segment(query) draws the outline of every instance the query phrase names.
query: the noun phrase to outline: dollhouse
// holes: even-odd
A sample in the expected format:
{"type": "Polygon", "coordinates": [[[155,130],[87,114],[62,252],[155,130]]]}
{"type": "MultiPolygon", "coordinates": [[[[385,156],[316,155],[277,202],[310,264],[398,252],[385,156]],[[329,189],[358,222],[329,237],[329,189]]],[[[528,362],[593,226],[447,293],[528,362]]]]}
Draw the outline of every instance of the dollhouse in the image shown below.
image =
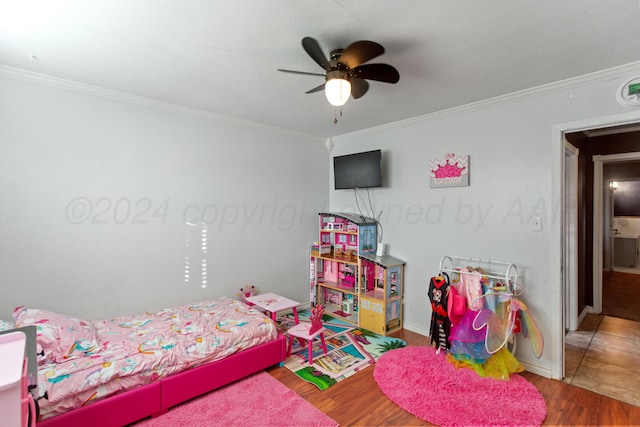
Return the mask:
{"type": "Polygon", "coordinates": [[[312,247],[310,260],[310,298],[312,303],[325,306],[325,313],[357,326],[385,336],[402,328],[402,297],[404,262],[388,255],[379,256],[375,255],[377,244],[377,224],[374,219],[348,213],[319,213],[319,243],[312,247]]]}

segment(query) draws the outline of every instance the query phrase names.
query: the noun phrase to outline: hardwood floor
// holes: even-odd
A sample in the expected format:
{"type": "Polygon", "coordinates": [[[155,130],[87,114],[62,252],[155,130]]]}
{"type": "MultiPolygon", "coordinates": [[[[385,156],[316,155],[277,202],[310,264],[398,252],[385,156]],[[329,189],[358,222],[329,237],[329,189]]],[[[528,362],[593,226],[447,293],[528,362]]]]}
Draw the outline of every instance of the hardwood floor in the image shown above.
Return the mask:
{"type": "MultiPolygon", "coordinates": [[[[322,392],[283,367],[271,367],[267,372],[343,426],[428,426],[432,424],[415,417],[397,406],[380,391],[373,377],[374,365],[322,392]]],[[[521,375],[536,386],[546,401],[548,413],[544,425],[548,426],[569,425],[640,425],[640,408],[560,381],[548,379],[526,372],[521,375]]],[[[404,330],[392,335],[404,340],[410,345],[429,345],[429,338],[409,331],[404,330]]]]}
{"type": "Polygon", "coordinates": [[[640,294],[638,290],[640,287],[640,274],[633,274],[622,272],[604,270],[602,276],[602,314],[604,315],[626,319],[640,322],[640,294]]]}

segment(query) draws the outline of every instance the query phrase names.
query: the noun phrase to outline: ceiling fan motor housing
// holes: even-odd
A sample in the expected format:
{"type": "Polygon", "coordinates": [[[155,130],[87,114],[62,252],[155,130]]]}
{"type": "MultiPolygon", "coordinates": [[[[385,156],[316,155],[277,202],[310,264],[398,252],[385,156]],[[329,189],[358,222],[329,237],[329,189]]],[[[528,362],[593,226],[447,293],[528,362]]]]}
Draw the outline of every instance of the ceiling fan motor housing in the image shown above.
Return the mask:
{"type": "Polygon", "coordinates": [[[329,68],[326,75],[326,81],[337,78],[339,79],[350,80],[351,74],[348,67],[343,64],[339,62],[343,49],[335,49],[330,52],[330,60],[328,64],[329,68]]]}
{"type": "Polygon", "coordinates": [[[334,60],[337,61],[340,57],[343,51],[343,49],[335,49],[330,52],[330,60],[334,60]]]}
{"type": "Polygon", "coordinates": [[[326,81],[332,80],[335,79],[341,79],[345,80],[350,81],[350,75],[348,71],[349,70],[335,69],[331,69],[333,70],[327,72],[326,75],[326,81]]]}

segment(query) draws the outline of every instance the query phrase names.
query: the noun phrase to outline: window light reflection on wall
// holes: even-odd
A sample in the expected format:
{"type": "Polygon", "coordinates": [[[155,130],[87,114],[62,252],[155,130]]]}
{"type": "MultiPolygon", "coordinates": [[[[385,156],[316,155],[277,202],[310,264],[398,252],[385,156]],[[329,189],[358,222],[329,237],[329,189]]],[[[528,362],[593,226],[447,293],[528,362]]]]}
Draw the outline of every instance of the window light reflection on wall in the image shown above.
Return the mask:
{"type": "MultiPolygon", "coordinates": [[[[208,264],[206,256],[208,252],[208,245],[207,228],[206,224],[201,225],[199,255],[201,257],[200,266],[200,270],[201,278],[200,282],[201,288],[206,288],[208,281],[208,264]]],[[[184,280],[185,284],[189,284],[191,277],[191,258],[188,254],[184,259],[184,280]]],[[[197,244],[192,245],[191,228],[196,226],[196,224],[186,223],[187,227],[188,227],[185,234],[185,245],[187,252],[197,244]]],[[[197,259],[197,256],[193,257],[197,259]]]]}
{"type": "Polygon", "coordinates": [[[207,226],[203,222],[201,230],[201,250],[203,257],[201,263],[201,287],[206,289],[207,285],[207,261],[206,257],[207,251],[207,226]]]}

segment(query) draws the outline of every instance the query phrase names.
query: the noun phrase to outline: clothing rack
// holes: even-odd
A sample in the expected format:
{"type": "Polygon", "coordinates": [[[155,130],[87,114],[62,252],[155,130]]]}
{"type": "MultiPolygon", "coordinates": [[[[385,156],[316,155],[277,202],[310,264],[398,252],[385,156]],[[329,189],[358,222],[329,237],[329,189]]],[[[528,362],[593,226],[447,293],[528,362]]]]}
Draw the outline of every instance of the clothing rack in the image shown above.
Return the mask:
{"type": "Polygon", "coordinates": [[[515,264],[508,262],[488,259],[463,257],[444,255],[440,262],[439,269],[441,272],[458,273],[463,269],[467,267],[482,268],[484,271],[483,276],[508,282],[504,284],[511,284],[513,287],[518,286],[518,270],[515,264]]]}

